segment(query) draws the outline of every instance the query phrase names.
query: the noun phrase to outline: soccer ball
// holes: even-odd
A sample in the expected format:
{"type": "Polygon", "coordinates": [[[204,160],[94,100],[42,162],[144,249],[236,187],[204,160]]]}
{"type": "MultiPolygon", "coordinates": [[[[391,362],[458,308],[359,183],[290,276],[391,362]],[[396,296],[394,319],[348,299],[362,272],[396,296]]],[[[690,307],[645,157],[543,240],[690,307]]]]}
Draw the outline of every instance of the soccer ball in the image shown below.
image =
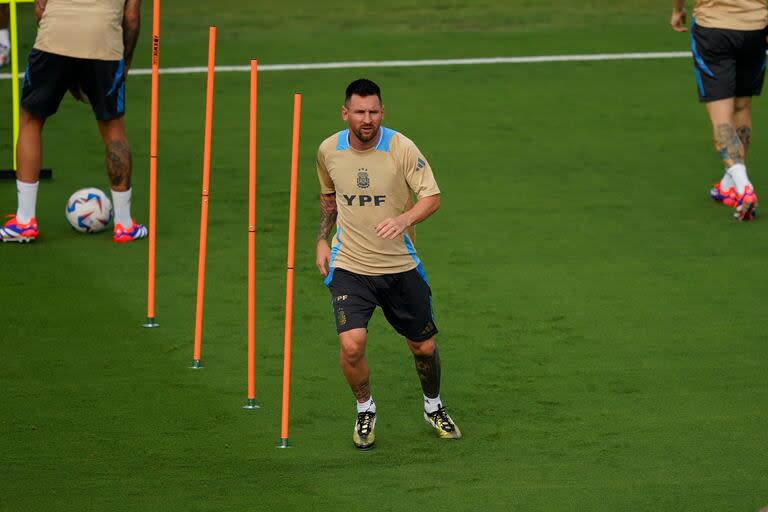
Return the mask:
{"type": "Polygon", "coordinates": [[[66,209],[66,217],[72,227],[79,232],[86,233],[93,233],[105,230],[112,220],[113,216],[112,203],[105,193],[99,189],[95,188],[83,188],[72,194],[67,202],[66,209]]]}

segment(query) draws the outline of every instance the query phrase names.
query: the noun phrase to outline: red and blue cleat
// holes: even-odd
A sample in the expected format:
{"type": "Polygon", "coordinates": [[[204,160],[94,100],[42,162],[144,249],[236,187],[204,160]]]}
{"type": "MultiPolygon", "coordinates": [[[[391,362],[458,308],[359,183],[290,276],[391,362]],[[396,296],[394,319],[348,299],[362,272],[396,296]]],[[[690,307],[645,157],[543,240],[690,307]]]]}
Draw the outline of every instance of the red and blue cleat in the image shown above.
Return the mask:
{"type": "Polygon", "coordinates": [[[738,196],[734,216],[737,220],[744,221],[754,220],[756,217],[756,209],[758,205],[758,199],[752,187],[748,185],[745,188],[744,193],[738,196]]]}
{"type": "Polygon", "coordinates": [[[710,197],[715,201],[731,207],[735,208],[738,200],[738,195],[734,186],[725,191],[722,190],[720,182],[717,182],[710,191],[710,197]]]}
{"type": "Polygon", "coordinates": [[[115,243],[126,243],[146,237],[148,234],[148,230],[144,225],[138,224],[132,218],[132,225],[127,228],[120,224],[116,224],[113,231],[113,239],[115,243]]]}
{"type": "Polygon", "coordinates": [[[0,239],[4,242],[13,242],[24,243],[31,242],[37,239],[39,232],[38,225],[34,216],[27,224],[22,224],[18,222],[15,214],[7,215],[9,219],[1,229],[0,227],[0,239]]]}

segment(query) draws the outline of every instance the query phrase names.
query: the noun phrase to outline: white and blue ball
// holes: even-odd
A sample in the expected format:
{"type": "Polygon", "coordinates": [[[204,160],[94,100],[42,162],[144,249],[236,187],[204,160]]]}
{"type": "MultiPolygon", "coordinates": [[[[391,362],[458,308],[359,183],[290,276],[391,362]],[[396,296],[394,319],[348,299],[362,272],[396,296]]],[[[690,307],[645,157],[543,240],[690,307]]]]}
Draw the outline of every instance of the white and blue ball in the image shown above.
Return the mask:
{"type": "Polygon", "coordinates": [[[112,221],[113,217],[113,213],[112,204],[109,198],[102,190],[95,188],[83,188],[72,194],[67,202],[66,209],[66,217],[72,227],[79,232],[86,233],[93,233],[105,230],[112,221]]]}

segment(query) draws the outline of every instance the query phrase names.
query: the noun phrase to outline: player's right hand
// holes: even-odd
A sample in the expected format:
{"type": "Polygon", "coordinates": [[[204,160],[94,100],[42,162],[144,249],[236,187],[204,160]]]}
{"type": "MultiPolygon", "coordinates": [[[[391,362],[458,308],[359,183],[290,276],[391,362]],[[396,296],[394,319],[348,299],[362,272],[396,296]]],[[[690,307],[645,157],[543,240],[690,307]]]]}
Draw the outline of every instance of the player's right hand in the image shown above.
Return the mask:
{"type": "Polygon", "coordinates": [[[684,8],[680,10],[673,9],[670,21],[670,24],[673,30],[677,32],[687,32],[687,14],[684,8]]]}
{"type": "Polygon", "coordinates": [[[316,255],[316,265],[322,275],[325,277],[328,275],[328,270],[331,250],[329,245],[326,240],[318,240],[317,244],[316,255]]]}

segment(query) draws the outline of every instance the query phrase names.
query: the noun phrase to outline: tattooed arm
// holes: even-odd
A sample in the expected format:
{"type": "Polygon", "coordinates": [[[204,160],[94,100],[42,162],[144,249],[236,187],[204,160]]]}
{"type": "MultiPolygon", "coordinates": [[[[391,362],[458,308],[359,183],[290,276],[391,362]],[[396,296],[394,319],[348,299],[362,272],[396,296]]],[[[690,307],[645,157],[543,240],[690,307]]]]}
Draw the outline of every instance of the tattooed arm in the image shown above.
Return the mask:
{"type": "Polygon", "coordinates": [[[124,7],[124,15],[122,25],[123,30],[124,58],[126,69],[130,68],[140,29],[140,6],[141,0],[126,0],[124,7]]]}
{"type": "Polygon", "coordinates": [[[319,229],[317,235],[316,265],[323,276],[327,276],[330,259],[330,247],[327,240],[330,233],[336,222],[337,217],[336,194],[320,194],[320,210],[321,212],[319,229]]]}

